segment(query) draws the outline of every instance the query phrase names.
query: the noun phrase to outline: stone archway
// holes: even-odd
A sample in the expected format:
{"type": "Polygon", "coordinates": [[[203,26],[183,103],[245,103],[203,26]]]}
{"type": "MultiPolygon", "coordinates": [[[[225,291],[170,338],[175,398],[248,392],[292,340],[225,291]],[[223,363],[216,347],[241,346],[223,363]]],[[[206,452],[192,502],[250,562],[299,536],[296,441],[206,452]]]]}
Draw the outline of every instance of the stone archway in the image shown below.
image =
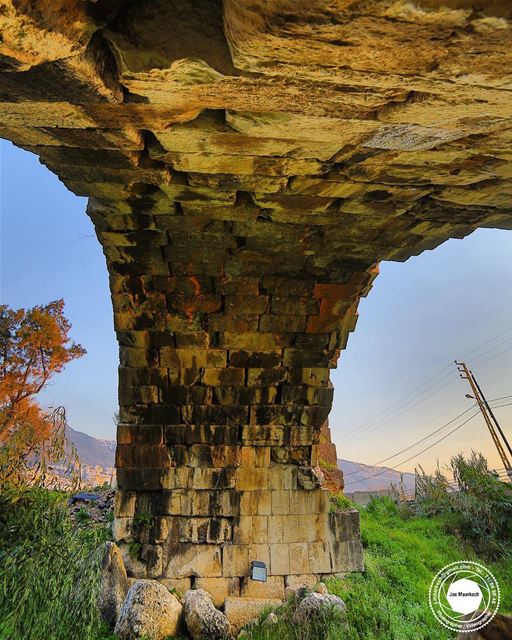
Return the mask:
{"type": "Polygon", "coordinates": [[[281,594],[286,580],[357,570],[363,565],[356,514],[330,513],[328,497],[315,470],[320,430],[331,408],[332,388],[328,376],[356,323],[358,300],[368,293],[380,260],[402,260],[483,226],[511,228],[511,12],[507,2],[421,2],[414,6],[401,1],[271,2],[240,0],[180,2],[167,0],[100,2],[80,1],[4,3],[0,49],[0,135],[35,153],[75,193],[89,197],[88,211],[106,256],[120,353],[116,531],[132,575],[153,577],[187,587],[191,582],[229,594],[250,595],[249,561],[264,560],[270,569],[269,590],[281,594]]]}

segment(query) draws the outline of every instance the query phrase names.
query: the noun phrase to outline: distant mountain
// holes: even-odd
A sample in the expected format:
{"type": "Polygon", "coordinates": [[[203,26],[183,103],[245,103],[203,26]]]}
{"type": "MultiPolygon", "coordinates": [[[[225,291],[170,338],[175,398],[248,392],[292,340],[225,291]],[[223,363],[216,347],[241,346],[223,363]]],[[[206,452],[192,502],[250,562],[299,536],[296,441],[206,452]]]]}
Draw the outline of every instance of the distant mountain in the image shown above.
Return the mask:
{"type": "Polygon", "coordinates": [[[114,468],[116,441],[98,439],[79,431],[74,430],[70,427],[67,427],[66,433],[69,440],[73,443],[77,450],[81,463],[93,466],[99,465],[105,468],[114,468]]]}
{"type": "Polygon", "coordinates": [[[343,471],[345,482],[345,487],[344,492],[349,493],[355,491],[371,491],[388,488],[392,485],[399,486],[401,479],[402,474],[403,478],[404,487],[406,491],[414,489],[415,481],[415,475],[412,473],[403,473],[383,467],[376,467],[346,460],[338,459],[338,467],[343,471]]]}

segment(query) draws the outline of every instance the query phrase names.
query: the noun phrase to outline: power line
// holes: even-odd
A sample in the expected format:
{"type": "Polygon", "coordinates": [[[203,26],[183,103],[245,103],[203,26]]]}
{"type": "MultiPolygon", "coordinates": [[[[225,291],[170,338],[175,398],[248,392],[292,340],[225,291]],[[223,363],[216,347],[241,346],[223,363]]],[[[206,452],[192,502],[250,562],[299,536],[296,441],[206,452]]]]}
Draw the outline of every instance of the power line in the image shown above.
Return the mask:
{"type": "MultiPolygon", "coordinates": [[[[463,354],[462,353],[462,357],[467,359],[469,355],[479,350],[483,347],[492,342],[496,339],[506,334],[510,331],[512,330],[512,326],[511,326],[499,334],[481,344],[481,345],[463,354]]],[[[496,347],[492,347],[491,350],[494,348],[496,347]]]]}
{"type": "MultiPolygon", "coordinates": [[[[442,369],[437,373],[433,376],[421,384],[416,387],[386,409],[383,410],[378,413],[372,418],[361,424],[353,430],[358,432],[366,426],[373,425],[377,419],[384,415],[385,416],[391,412],[392,415],[395,412],[391,410],[398,405],[402,404],[405,399],[412,395],[417,391],[436,378],[448,369],[452,369],[450,364],[442,369]]],[[[443,378],[447,376],[443,376],[443,378]]]]}
{"type": "MultiPolygon", "coordinates": [[[[427,391],[417,394],[416,392],[437,378],[450,368],[451,370],[451,365],[448,365],[403,396],[398,400],[349,432],[341,439],[340,444],[350,444],[358,439],[371,433],[375,430],[373,426],[379,427],[409,410],[421,403],[416,403],[409,407],[400,410],[400,406],[404,404],[408,405],[412,402],[426,393],[427,391]]],[[[479,351],[486,346],[512,330],[511,326],[478,346],[463,354],[464,357],[479,351]]],[[[512,339],[512,335],[510,337],[498,344],[491,347],[491,351],[512,339]]],[[[447,383],[423,399],[430,397],[451,383],[447,383]]],[[[451,371],[436,382],[434,386],[451,375],[451,371]]],[[[477,361],[480,357],[486,356],[488,352],[476,357],[477,361]]],[[[498,354],[494,357],[497,357],[502,354],[498,354]]]]}
{"type": "Polygon", "coordinates": [[[504,350],[483,361],[476,365],[480,367],[489,362],[509,351],[512,350],[512,344],[511,346],[504,350]]]}
{"type": "MultiPolygon", "coordinates": [[[[391,470],[395,470],[399,467],[408,462],[432,448],[438,444],[443,441],[466,424],[476,416],[479,415],[480,411],[476,411],[466,420],[438,440],[421,451],[391,468],[386,468],[382,471],[365,479],[371,479],[379,476],[391,470]]],[[[353,481],[346,484],[354,484],[359,481],[353,481]]]]}
{"type": "MultiPolygon", "coordinates": [[[[431,391],[428,389],[407,402],[405,407],[400,410],[393,412],[382,421],[368,425],[371,428],[364,430],[354,433],[345,440],[341,439],[341,444],[350,444],[360,438],[369,434],[412,409],[439,392],[447,386],[455,382],[456,378],[453,378],[436,389],[431,391]],[[425,396],[422,399],[421,396],[425,396]]],[[[452,376],[451,372],[443,377],[435,384],[438,384],[447,378],[452,376]]]]}
{"type": "Polygon", "coordinates": [[[506,395],[508,396],[497,397],[499,398],[490,399],[489,402],[494,402],[499,401],[505,399],[512,398],[512,395],[506,395]]]}
{"type": "MultiPolygon", "coordinates": [[[[377,466],[399,455],[423,442],[451,424],[477,406],[476,403],[452,419],[448,422],[437,428],[419,440],[415,442],[407,447],[392,455],[386,458],[374,463],[369,466],[377,466]]],[[[359,472],[355,471],[348,474],[344,474],[344,477],[349,477],[359,472]]]]}

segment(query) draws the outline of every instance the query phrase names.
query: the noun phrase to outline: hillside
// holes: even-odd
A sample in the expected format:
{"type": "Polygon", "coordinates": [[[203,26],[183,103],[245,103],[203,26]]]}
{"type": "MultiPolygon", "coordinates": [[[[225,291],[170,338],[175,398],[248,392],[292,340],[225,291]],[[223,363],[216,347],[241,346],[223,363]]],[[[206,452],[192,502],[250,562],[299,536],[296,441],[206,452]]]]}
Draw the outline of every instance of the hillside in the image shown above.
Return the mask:
{"type": "Polygon", "coordinates": [[[377,467],[347,460],[338,459],[338,467],[343,471],[345,482],[345,492],[376,490],[388,488],[392,485],[399,486],[402,474],[405,490],[414,490],[415,477],[413,473],[405,473],[401,474],[399,471],[388,469],[385,467],[377,467]]]}
{"type": "Polygon", "coordinates": [[[77,450],[81,463],[94,467],[98,465],[105,468],[114,468],[116,441],[97,439],[89,435],[71,428],[67,427],[66,433],[69,440],[73,443],[77,450]]]}

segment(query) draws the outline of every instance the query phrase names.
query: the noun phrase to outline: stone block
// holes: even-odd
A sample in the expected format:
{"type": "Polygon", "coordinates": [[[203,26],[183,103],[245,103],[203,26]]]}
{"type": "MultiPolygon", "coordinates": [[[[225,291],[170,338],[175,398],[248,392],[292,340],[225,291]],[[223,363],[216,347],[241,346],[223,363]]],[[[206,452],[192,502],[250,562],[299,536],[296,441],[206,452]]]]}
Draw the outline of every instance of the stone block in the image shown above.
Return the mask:
{"type": "Polygon", "coordinates": [[[118,490],[115,494],[114,503],[114,512],[117,518],[134,516],[137,496],[136,492],[118,490]]]}
{"type": "Polygon", "coordinates": [[[309,574],[310,568],[308,547],[307,543],[291,543],[289,546],[289,573],[292,574],[305,575],[309,574]]]}
{"type": "Polygon", "coordinates": [[[270,566],[270,546],[267,544],[251,544],[248,551],[249,555],[249,562],[256,560],[263,562],[267,565],[268,569],[270,566]]]}
{"type": "Polygon", "coordinates": [[[205,368],[203,374],[203,380],[204,384],[214,386],[227,385],[231,385],[235,386],[244,384],[245,378],[245,369],[239,368],[205,368]]]}
{"type": "Polygon", "coordinates": [[[247,385],[250,386],[260,387],[269,386],[280,384],[286,380],[288,371],[285,367],[277,367],[273,368],[248,368],[247,385]]]}
{"type": "Polygon", "coordinates": [[[300,542],[302,541],[301,536],[300,525],[300,521],[301,517],[297,515],[283,515],[283,542],[291,543],[300,542]]]}
{"type": "Polygon", "coordinates": [[[160,578],[158,581],[164,586],[171,591],[175,591],[180,598],[184,595],[185,592],[191,588],[192,584],[192,578],[189,577],[185,578],[174,579],[164,578],[160,578]]]}
{"type": "Polygon", "coordinates": [[[133,517],[115,517],[112,527],[113,536],[115,541],[127,541],[131,540],[132,536],[132,529],[133,517]]]}
{"type": "Polygon", "coordinates": [[[238,598],[228,597],[225,602],[225,607],[224,611],[226,616],[236,632],[238,632],[247,624],[259,616],[263,609],[271,607],[278,607],[283,601],[279,599],[273,599],[263,598],[257,599],[251,598],[238,598]]]}
{"type": "Polygon", "coordinates": [[[257,515],[271,515],[271,492],[266,490],[258,490],[252,493],[252,505],[253,511],[255,511],[257,515]]]}
{"type": "Polygon", "coordinates": [[[291,574],[285,577],[285,587],[296,588],[305,586],[312,590],[316,585],[319,581],[319,576],[316,574],[311,574],[291,574]]]}
{"type": "Polygon", "coordinates": [[[253,517],[244,515],[238,518],[233,530],[233,542],[236,544],[241,544],[245,545],[253,542],[253,517]]]}
{"type": "Polygon", "coordinates": [[[263,490],[268,488],[268,476],[269,474],[268,469],[255,467],[251,468],[241,467],[236,471],[236,484],[235,484],[237,491],[248,491],[263,490]]]}
{"type": "Polygon", "coordinates": [[[269,474],[269,485],[271,489],[275,491],[284,490],[288,492],[296,487],[296,469],[290,465],[274,465],[270,467],[269,474]]]}
{"type": "Polygon", "coordinates": [[[288,515],[290,512],[290,492],[282,490],[278,491],[272,491],[272,515],[288,515]]]}
{"type": "Polygon", "coordinates": [[[289,544],[271,544],[270,548],[271,564],[271,575],[275,575],[284,576],[290,574],[289,549],[289,544]]]}
{"type": "Polygon", "coordinates": [[[203,589],[209,593],[212,597],[214,605],[218,608],[223,606],[227,597],[240,597],[240,579],[236,577],[234,578],[194,578],[194,589],[203,589]]]}
{"type": "Polygon", "coordinates": [[[196,517],[182,517],[179,522],[180,522],[178,538],[179,542],[208,543],[216,543],[231,542],[233,538],[233,530],[231,520],[226,518],[196,517]]]}
{"type": "Polygon", "coordinates": [[[249,545],[225,545],[222,550],[222,577],[239,577],[248,576],[250,571],[249,554],[249,545]]]}
{"type": "Polygon", "coordinates": [[[332,572],[330,556],[330,550],[328,544],[324,542],[315,542],[311,543],[308,543],[308,550],[310,570],[311,572],[321,574],[332,572]]]}
{"type": "Polygon", "coordinates": [[[255,466],[259,467],[270,468],[270,462],[271,458],[270,453],[270,447],[260,446],[255,448],[255,466]]]}
{"type": "Polygon", "coordinates": [[[267,543],[268,539],[268,516],[252,516],[252,520],[251,541],[257,544],[262,544],[267,543]]]}
{"type": "Polygon", "coordinates": [[[299,521],[300,540],[303,542],[315,542],[319,540],[318,525],[318,515],[313,513],[310,513],[300,516],[299,521]]]}
{"type": "Polygon", "coordinates": [[[266,582],[260,582],[247,577],[241,579],[241,588],[240,595],[245,598],[267,598],[284,599],[284,576],[269,575],[266,582]]]}
{"type": "Polygon", "coordinates": [[[290,493],[290,514],[297,515],[302,515],[306,514],[310,512],[309,492],[302,490],[291,490],[290,493]]]}
{"type": "Polygon", "coordinates": [[[242,428],[242,442],[246,445],[260,446],[277,445],[283,445],[286,435],[286,427],[283,425],[260,425],[254,424],[252,425],[244,425],[242,428]]]}
{"type": "Polygon", "coordinates": [[[278,543],[282,543],[284,539],[283,516],[279,515],[273,515],[268,517],[268,542],[274,544],[278,543]]]}
{"type": "Polygon", "coordinates": [[[163,550],[161,545],[153,545],[147,544],[142,546],[141,555],[141,561],[145,564],[148,578],[157,578],[162,575],[163,567],[163,550]]]}
{"type": "Polygon", "coordinates": [[[174,579],[194,576],[197,577],[221,577],[223,573],[221,559],[222,555],[220,546],[204,544],[181,544],[169,561],[165,570],[165,578],[170,578],[174,579]]]}

